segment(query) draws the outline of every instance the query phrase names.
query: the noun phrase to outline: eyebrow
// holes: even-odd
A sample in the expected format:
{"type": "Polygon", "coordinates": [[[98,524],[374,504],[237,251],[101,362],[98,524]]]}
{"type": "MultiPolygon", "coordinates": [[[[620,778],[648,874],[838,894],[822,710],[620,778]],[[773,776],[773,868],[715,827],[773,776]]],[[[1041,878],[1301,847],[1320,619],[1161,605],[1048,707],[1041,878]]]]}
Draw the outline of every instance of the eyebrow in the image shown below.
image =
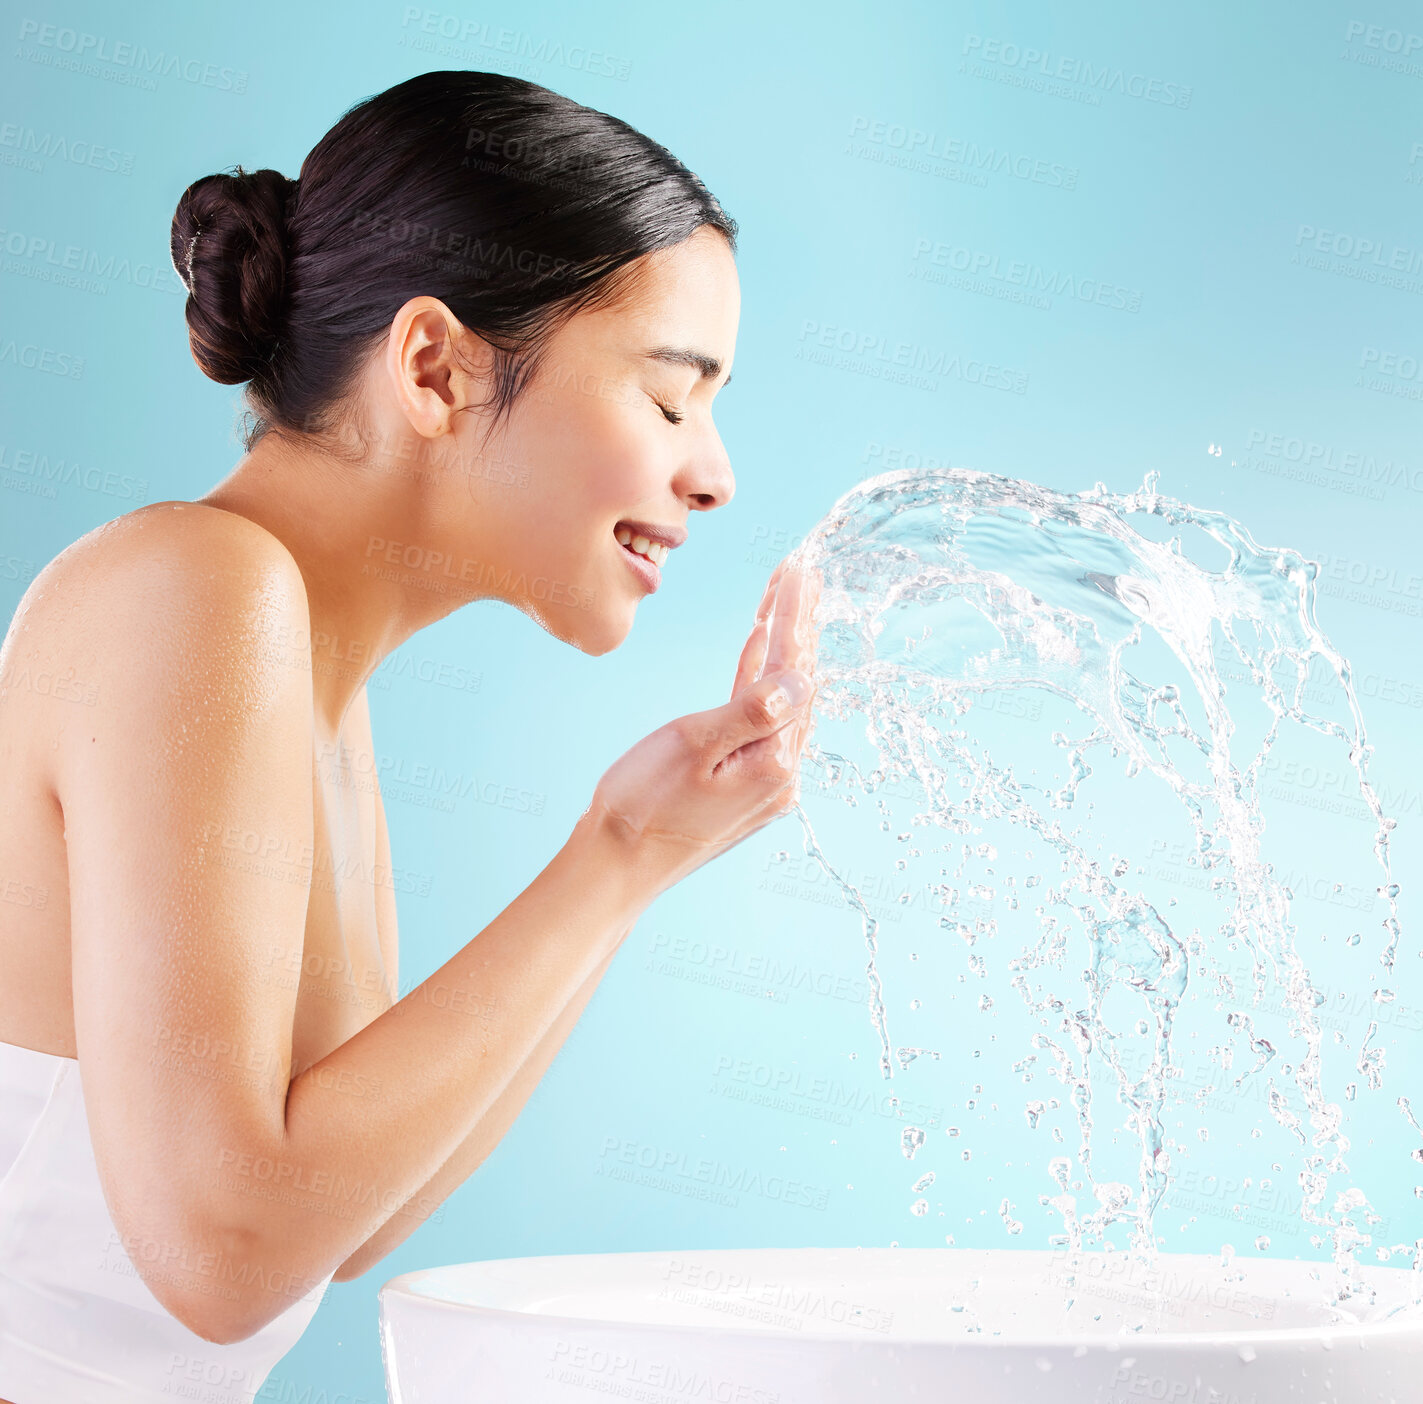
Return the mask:
{"type": "MultiPolygon", "coordinates": [[[[660,346],[649,349],[643,353],[646,357],[675,365],[691,366],[698,369],[703,379],[712,379],[719,375],[723,363],[718,359],[705,353],[689,348],[666,346],[660,346]]],[[[723,385],[730,383],[732,377],[729,373],[723,385]]]]}

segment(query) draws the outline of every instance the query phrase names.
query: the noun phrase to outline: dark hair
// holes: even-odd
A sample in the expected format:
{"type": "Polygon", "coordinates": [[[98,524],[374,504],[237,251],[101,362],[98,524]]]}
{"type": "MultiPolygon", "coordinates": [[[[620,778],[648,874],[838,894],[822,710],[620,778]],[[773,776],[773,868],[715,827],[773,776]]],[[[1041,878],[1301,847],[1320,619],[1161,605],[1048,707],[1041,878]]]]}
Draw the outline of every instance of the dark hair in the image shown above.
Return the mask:
{"type": "Polygon", "coordinates": [[[353,105],[309,153],[295,182],[275,170],[235,168],[194,181],[179,200],[171,228],[171,258],[188,291],[185,313],[192,353],[205,375],[222,384],[248,383],[247,400],[257,419],[245,437],[248,451],[271,428],[321,436],[334,430],[361,364],[407,299],[424,293],[441,299],[462,323],[495,347],[494,418],[504,415],[528,381],[547,336],[573,312],[609,301],[624,285],[617,272],[648,252],[680,243],[705,224],[719,230],[735,250],[736,225],[701,181],[667,150],[619,119],[527,81],[497,73],[453,70],[424,73],[353,105]]]}

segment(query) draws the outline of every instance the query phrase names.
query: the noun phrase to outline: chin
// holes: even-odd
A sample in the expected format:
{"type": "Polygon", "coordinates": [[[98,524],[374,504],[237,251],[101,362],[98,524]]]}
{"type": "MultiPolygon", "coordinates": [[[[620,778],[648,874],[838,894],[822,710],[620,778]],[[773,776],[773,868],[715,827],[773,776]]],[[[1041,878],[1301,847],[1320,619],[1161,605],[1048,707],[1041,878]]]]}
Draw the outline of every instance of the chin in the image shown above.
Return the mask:
{"type": "Polygon", "coordinates": [[[541,606],[534,606],[524,611],[551,635],[590,656],[599,657],[615,649],[623,643],[631,629],[636,609],[617,606],[605,610],[551,609],[541,606]]]}

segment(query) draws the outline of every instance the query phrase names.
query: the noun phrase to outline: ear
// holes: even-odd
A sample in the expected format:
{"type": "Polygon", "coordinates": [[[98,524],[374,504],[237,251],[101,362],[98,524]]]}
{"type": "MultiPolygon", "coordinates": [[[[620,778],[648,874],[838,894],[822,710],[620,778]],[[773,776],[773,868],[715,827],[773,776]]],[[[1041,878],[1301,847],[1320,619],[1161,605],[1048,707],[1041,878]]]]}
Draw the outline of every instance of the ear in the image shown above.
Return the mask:
{"type": "Polygon", "coordinates": [[[431,296],[420,296],[407,301],[393,317],[385,348],[384,364],[400,406],[413,428],[424,437],[435,438],[452,430],[455,414],[484,400],[480,388],[489,379],[493,368],[493,351],[487,342],[463,326],[443,302],[431,296]]]}

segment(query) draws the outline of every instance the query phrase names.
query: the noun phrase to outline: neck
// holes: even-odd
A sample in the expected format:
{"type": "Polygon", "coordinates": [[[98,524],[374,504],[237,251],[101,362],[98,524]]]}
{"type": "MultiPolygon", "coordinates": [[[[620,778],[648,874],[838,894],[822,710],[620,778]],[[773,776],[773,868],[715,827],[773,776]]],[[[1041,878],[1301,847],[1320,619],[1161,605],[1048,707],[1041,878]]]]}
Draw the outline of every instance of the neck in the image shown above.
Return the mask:
{"type": "Polygon", "coordinates": [[[414,465],[353,465],[319,451],[297,448],[268,434],[217,487],[195,501],[244,516],[265,528],[287,548],[303,576],[309,606],[313,693],[317,724],[329,738],[338,735],[350,706],[383,659],[418,630],[452,612],[475,595],[419,566],[408,568],[409,553],[439,551],[439,534],[430,524],[440,521],[440,475],[421,471],[414,465]],[[420,588],[437,580],[442,588],[420,588]]]}

